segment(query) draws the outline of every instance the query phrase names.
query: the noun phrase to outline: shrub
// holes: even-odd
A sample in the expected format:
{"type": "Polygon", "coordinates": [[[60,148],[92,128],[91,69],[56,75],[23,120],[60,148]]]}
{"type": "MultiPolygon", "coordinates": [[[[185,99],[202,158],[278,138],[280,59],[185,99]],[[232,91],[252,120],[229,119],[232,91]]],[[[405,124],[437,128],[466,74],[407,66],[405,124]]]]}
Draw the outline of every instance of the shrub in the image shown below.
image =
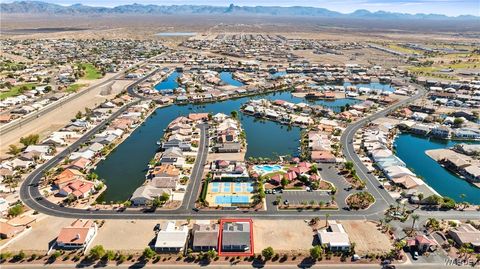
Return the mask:
{"type": "Polygon", "coordinates": [[[273,256],[275,254],[273,248],[269,246],[269,247],[266,248],[262,250],[262,255],[265,259],[266,260],[270,260],[273,256]]]}

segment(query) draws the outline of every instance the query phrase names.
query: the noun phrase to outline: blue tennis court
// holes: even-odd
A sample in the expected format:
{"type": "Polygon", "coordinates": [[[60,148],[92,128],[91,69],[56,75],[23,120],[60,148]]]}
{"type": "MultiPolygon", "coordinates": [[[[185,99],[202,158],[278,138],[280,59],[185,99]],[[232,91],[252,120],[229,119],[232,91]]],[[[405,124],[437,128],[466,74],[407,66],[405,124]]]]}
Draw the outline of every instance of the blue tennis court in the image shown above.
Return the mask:
{"type": "Polygon", "coordinates": [[[242,183],[234,183],[234,191],[237,192],[242,192],[242,183]]]}
{"type": "Polygon", "coordinates": [[[223,192],[230,192],[231,190],[231,184],[229,183],[224,183],[223,186],[223,192]]]}
{"type": "Polygon", "coordinates": [[[225,196],[216,196],[215,199],[215,203],[218,204],[248,204],[249,202],[249,197],[247,196],[227,196],[223,195],[225,196]]]}
{"type": "Polygon", "coordinates": [[[220,183],[216,182],[213,182],[211,186],[212,186],[211,192],[219,192],[220,183]]]}

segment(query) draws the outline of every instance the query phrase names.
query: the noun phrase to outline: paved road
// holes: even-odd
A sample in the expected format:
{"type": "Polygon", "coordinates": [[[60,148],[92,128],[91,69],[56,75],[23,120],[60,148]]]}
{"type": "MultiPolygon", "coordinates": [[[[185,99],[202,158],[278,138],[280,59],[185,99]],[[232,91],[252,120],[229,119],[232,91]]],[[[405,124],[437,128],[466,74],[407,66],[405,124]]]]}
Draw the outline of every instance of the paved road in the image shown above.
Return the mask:
{"type": "MultiPolygon", "coordinates": [[[[337,219],[378,219],[383,217],[383,211],[394,202],[386,191],[378,188],[379,183],[374,177],[367,173],[367,169],[359,159],[353,148],[351,141],[356,131],[368,122],[386,115],[389,111],[412,101],[424,94],[425,90],[420,90],[417,94],[373,115],[367,117],[351,125],[346,129],[341,138],[344,153],[347,159],[353,161],[360,177],[367,182],[367,187],[376,199],[376,203],[366,210],[361,211],[327,210],[318,211],[304,210],[278,211],[269,204],[267,211],[249,211],[229,210],[201,211],[197,212],[193,210],[195,201],[200,189],[204,165],[207,155],[205,147],[208,125],[200,125],[201,133],[201,139],[199,151],[186,194],[184,202],[180,208],[172,210],[158,210],[152,213],[144,213],[139,210],[131,209],[121,212],[110,210],[86,211],[88,210],[61,207],[44,199],[35,185],[41,180],[43,172],[53,167],[71,152],[75,151],[79,146],[87,140],[108,122],[124,111],[126,107],[113,115],[109,119],[86,134],[79,140],[52,159],[31,173],[23,183],[20,190],[20,197],[27,205],[33,209],[46,214],[60,217],[71,218],[114,219],[162,219],[181,218],[208,219],[224,217],[246,217],[270,219],[296,219],[303,218],[308,219],[328,213],[337,219]]],[[[463,218],[478,219],[478,212],[466,212],[451,211],[447,212],[439,211],[416,211],[422,218],[435,216],[442,218],[447,217],[465,219],[463,218]]],[[[148,76],[128,87],[128,92],[134,96],[140,97],[134,93],[134,87],[148,77],[148,76]]],[[[339,195],[343,200],[344,193],[340,190],[339,195]]],[[[158,70],[149,74],[154,75],[158,70]]]]}
{"type": "Polygon", "coordinates": [[[24,126],[30,122],[37,119],[42,116],[54,110],[83,95],[96,88],[104,86],[120,77],[125,73],[121,72],[100,83],[96,84],[81,91],[58,101],[48,105],[40,110],[30,113],[20,119],[8,124],[3,125],[0,129],[0,135],[3,135],[23,126],[24,126]]]}
{"type": "Polygon", "coordinates": [[[202,185],[201,183],[204,169],[207,158],[208,152],[208,124],[200,124],[199,126],[201,133],[200,141],[197,155],[193,169],[191,174],[189,183],[186,190],[186,194],[184,200],[182,204],[181,209],[187,211],[195,207],[195,201],[198,196],[200,189],[202,185]]]}
{"type": "MultiPolygon", "coordinates": [[[[18,269],[29,268],[33,269],[54,268],[102,268],[106,269],[121,268],[180,268],[201,268],[205,267],[211,269],[217,269],[234,268],[238,269],[259,268],[289,268],[293,269],[304,268],[346,268],[371,269],[376,269],[383,268],[379,265],[373,264],[327,264],[323,263],[313,264],[283,264],[279,263],[275,264],[240,264],[230,265],[232,264],[210,264],[208,267],[197,264],[190,264],[186,263],[182,264],[175,264],[161,263],[145,265],[141,263],[133,264],[125,263],[117,265],[116,264],[110,265],[104,265],[100,263],[95,263],[91,265],[75,264],[53,264],[49,265],[22,263],[13,265],[12,264],[2,265],[2,269],[18,269]]],[[[439,264],[423,263],[419,264],[396,264],[396,268],[414,269],[423,268],[430,268],[434,269],[441,268],[473,268],[470,266],[465,266],[443,265],[439,268],[439,264]]]]}
{"type": "Polygon", "coordinates": [[[424,89],[419,89],[416,94],[393,105],[388,108],[360,120],[348,126],[343,133],[341,137],[341,141],[343,153],[347,161],[352,161],[359,177],[366,182],[366,186],[369,191],[376,199],[376,207],[382,206],[385,210],[390,204],[394,204],[395,200],[391,197],[385,189],[378,188],[381,184],[373,175],[368,173],[368,170],[355,151],[353,145],[354,136],[357,131],[368,123],[379,118],[386,116],[389,112],[394,110],[397,108],[407,104],[427,93],[424,89]]]}

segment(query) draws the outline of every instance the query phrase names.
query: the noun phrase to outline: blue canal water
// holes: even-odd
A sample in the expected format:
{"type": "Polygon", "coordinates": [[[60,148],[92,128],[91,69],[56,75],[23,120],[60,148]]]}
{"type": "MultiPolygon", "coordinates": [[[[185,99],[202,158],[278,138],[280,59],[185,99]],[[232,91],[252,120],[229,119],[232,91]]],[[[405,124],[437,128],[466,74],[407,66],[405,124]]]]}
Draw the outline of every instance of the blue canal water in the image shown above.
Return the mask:
{"type": "MultiPolygon", "coordinates": [[[[465,201],[474,204],[480,204],[480,189],[457,176],[441,166],[434,160],[425,154],[425,150],[448,148],[453,146],[458,143],[466,143],[464,142],[439,140],[434,140],[409,134],[401,134],[395,139],[396,149],[396,155],[402,159],[410,169],[423,179],[424,181],[442,196],[447,196],[458,202],[462,202],[461,194],[466,194],[465,201]]],[[[470,142],[473,143],[480,143],[478,142],[470,142]]]]}
{"type": "Polygon", "coordinates": [[[240,87],[244,85],[242,82],[238,81],[233,78],[232,72],[220,72],[219,76],[221,80],[225,83],[229,85],[240,87]]]}
{"type": "MultiPolygon", "coordinates": [[[[185,116],[191,113],[204,112],[217,113],[221,112],[228,115],[233,110],[239,111],[241,106],[249,100],[263,98],[271,100],[282,99],[293,103],[308,102],[303,98],[293,97],[290,92],[286,91],[228,100],[219,102],[197,105],[192,104],[184,105],[174,105],[158,109],[104,160],[99,163],[95,172],[106,182],[108,188],[102,196],[104,201],[124,201],[130,197],[134,190],[144,182],[148,162],[154,155],[157,148],[156,141],[163,137],[163,131],[171,121],[180,116],[185,116]]],[[[243,128],[246,134],[248,143],[246,157],[276,157],[280,155],[297,155],[301,129],[297,127],[285,126],[271,121],[258,119],[238,113],[243,128]]],[[[348,103],[353,104],[361,101],[353,99],[341,99],[329,102],[320,100],[313,103],[326,104],[340,111],[340,106],[348,103]]]]}
{"type": "Polygon", "coordinates": [[[156,84],[154,88],[159,91],[175,89],[179,87],[179,85],[177,81],[177,79],[180,75],[180,73],[176,71],[174,71],[164,80],[157,84],[156,84]]]}

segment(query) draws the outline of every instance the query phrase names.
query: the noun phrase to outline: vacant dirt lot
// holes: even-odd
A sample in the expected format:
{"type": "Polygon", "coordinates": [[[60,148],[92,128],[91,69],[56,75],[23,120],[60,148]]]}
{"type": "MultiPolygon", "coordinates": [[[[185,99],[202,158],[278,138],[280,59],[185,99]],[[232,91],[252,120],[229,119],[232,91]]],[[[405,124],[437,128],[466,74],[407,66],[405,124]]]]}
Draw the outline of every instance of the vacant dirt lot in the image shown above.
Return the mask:
{"type": "Polygon", "coordinates": [[[106,220],[104,224],[100,229],[91,246],[98,245],[103,245],[105,249],[116,250],[141,251],[146,248],[155,236],[153,229],[157,223],[163,223],[162,221],[156,220],[106,220]]]}
{"type": "Polygon", "coordinates": [[[314,240],[314,233],[311,228],[302,220],[254,220],[254,249],[257,254],[263,249],[270,246],[276,251],[306,251],[311,248],[314,240]]]}
{"type": "Polygon", "coordinates": [[[377,229],[376,225],[374,223],[366,221],[341,221],[341,223],[344,227],[350,238],[350,242],[355,242],[355,250],[357,254],[362,255],[369,253],[383,253],[388,252],[391,248],[391,244],[388,237],[377,229]]]}
{"type": "Polygon", "coordinates": [[[33,224],[31,229],[13,239],[11,243],[4,249],[1,251],[9,251],[14,252],[22,250],[26,252],[35,252],[46,253],[49,248],[49,243],[56,239],[59,233],[61,228],[67,226],[73,222],[73,219],[60,218],[52,217],[40,217],[37,222],[33,224]]]}

